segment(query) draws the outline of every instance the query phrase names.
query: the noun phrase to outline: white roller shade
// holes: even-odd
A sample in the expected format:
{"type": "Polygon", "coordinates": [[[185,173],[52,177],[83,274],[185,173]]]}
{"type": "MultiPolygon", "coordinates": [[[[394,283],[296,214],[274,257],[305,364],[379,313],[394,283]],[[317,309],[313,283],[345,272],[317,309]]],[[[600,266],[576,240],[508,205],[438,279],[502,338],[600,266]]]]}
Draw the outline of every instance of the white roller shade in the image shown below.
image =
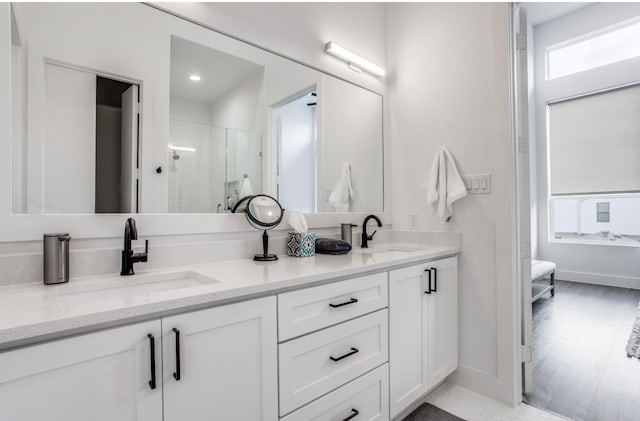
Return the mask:
{"type": "Polygon", "coordinates": [[[548,109],[549,127],[550,185],[551,195],[586,194],[624,192],[640,192],[640,86],[636,85],[578,98],[550,104],[548,109]]]}

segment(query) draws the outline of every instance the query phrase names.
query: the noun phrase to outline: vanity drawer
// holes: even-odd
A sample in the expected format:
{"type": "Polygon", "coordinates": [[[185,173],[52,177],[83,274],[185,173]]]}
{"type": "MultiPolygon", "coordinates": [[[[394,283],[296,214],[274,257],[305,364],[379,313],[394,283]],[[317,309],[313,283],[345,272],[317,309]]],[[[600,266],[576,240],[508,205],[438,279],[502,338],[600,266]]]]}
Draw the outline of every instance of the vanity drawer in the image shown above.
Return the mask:
{"type": "Polygon", "coordinates": [[[374,368],[388,361],[388,313],[385,309],[291,341],[279,346],[279,360],[280,414],[284,415],[298,408],[312,400],[348,382],[374,368]]]}
{"type": "Polygon", "coordinates": [[[342,322],[388,306],[388,292],[387,273],[380,273],[357,278],[281,294],[278,297],[279,335],[279,340],[283,341],[289,339],[342,322]]]}
{"type": "Polygon", "coordinates": [[[281,419],[281,421],[306,421],[343,420],[350,419],[354,421],[385,421],[389,419],[388,392],[388,363],[360,377],[281,419]]]}

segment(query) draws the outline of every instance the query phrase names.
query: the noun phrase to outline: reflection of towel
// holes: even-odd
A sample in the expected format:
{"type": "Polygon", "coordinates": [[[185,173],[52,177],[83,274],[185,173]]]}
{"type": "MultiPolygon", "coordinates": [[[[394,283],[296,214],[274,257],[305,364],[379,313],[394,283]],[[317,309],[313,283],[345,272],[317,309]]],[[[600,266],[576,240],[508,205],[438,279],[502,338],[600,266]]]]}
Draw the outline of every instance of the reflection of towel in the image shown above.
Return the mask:
{"type": "Polygon", "coordinates": [[[253,195],[252,187],[249,178],[244,178],[242,182],[239,194],[240,199],[241,198],[253,195]]]}
{"type": "Polygon", "coordinates": [[[452,155],[448,149],[444,147],[439,147],[424,184],[423,188],[427,189],[427,207],[432,206],[435,212],[436,210],[441,223],[449,222],[453,214],[453,202],[466,196],[467,192],[463,181],[456,167],[454,159],[452,155]]]}
{"type": "Polygon", "coordinates": [[[345,162],[341,167],[340,175],[331,192],[328,200],[330,205],[336,208],[336,212],[349,212],[349,201],[354,195],[354,191],[351,185],[351,172],[349,164],[345,162]]]}

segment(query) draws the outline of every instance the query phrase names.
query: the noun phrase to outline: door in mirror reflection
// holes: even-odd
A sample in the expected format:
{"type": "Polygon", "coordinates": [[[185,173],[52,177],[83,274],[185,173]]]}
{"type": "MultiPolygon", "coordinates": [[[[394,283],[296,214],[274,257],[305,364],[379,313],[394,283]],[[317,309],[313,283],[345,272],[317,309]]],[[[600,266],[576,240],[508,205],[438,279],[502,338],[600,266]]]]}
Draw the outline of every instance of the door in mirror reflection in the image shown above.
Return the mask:
{"type": "Polygon", "coordinates": [[[304,91],[281,104],[273,107],[272,118],[272,123],[276,128],[275,132],[278,152],[277,175],[277,199],[288,209],[295,209],[307,213],[316,213],[316,160],[317,122],[316,116],[317,100],[317,94],[315,86],[307,91],[304,91]]]}
{"type": "MultiPolygon", "coordinates": [[[[87,69],[79,69],[47,61],[44,65],[44,105],[45,115],[42,138],[28,145],[23,160],[14,163],[23,169],[14,173],[13,188],[19,190],[22,200],[14,202],[14,211],[21,213],[133,213],[138,211],[138,84],[112,79],[87,69]]],[[[21,122],[22,115],[13,114],[14,124],[27,124],[21,122]]]]}

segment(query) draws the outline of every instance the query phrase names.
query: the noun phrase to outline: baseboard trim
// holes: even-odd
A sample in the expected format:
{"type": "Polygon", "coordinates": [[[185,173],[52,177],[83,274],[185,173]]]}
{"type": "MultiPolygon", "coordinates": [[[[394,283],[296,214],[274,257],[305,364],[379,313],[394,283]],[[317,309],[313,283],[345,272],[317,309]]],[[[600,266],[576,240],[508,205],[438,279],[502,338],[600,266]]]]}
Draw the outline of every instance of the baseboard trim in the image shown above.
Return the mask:
{"type": "Polygon", "coordinates": [[[560,270],[556,270],[555,275],[555,279],[592,284],[635,289],[640,289],[640,278],[594,273],[576,271],[560,270]]]}
{"type": "Polygon", "coordinates": [[[463,365],[459,365],[458,370],[452,374],[449,381],[476,392],[511,406],[514,405],[506,399],[505,391],[499,380],[495,375],[463,365]]]}

